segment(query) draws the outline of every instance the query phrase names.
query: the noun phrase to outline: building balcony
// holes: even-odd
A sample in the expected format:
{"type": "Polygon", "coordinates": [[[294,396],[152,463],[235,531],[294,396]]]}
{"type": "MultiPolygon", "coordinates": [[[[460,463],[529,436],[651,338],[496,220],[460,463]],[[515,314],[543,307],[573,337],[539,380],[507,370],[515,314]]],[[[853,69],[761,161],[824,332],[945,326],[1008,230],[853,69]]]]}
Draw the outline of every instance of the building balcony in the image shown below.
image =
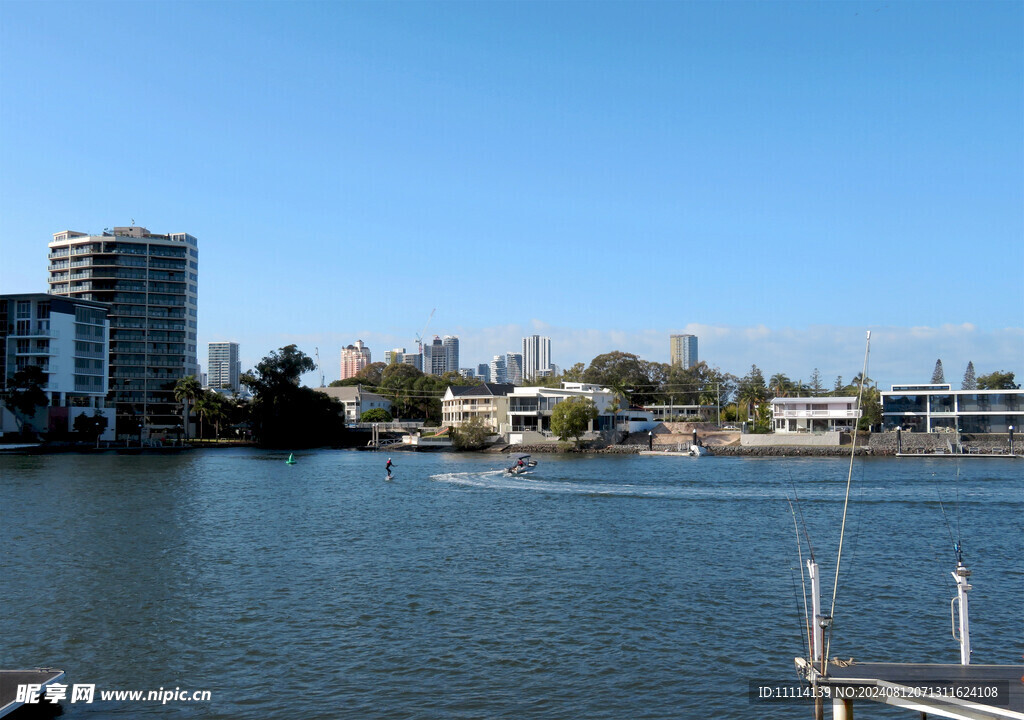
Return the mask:
{"type": "Polygon", "coordinates": [[[854,419],[860,417],[860,410],[835,409],[831,410],[790,410],[773,410],[773,417],[777,419],[854,419]]]}

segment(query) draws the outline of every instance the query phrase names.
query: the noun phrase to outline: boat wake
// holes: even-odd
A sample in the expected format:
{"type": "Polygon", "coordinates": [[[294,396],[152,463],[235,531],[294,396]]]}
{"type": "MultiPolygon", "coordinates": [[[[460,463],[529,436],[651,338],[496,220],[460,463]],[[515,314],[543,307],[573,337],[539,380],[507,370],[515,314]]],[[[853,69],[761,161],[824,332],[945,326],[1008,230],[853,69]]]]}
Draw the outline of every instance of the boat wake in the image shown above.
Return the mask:
{"type": "Polygon", "coordinates": [[[626,483],[618,484],[614,483],[541,479],[530,476],[511,476],[503,470],[443,473],[430,476],[432,481],[461,486],[495,490],[536,492],[598,496],[672,498],[681,499],[690,495],[686,487],[630,484],[626,483]]]}

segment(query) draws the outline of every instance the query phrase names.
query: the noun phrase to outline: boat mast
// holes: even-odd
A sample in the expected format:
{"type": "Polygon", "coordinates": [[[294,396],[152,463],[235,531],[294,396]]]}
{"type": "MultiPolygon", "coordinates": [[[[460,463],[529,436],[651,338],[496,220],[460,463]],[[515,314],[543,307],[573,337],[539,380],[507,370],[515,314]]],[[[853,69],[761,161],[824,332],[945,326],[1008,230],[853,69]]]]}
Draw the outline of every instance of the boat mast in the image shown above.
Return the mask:
{"type": "Polygon", "coordinates": [[[968,582],[971,572],[963,563],[962,551],[959,542],[955,546],[957,557],[957,569],[951,573],[957,585],[957,597],[951,600],[951,622],[953,623],[952,632],[954,639],[958,641],[960,645],[961,665],[969,665],[971,652],[969,624],[968,601],[968,591],[973,588],[968,582]],[[958,606],[959,628],[955,625],[954,602],[958,606]]]}

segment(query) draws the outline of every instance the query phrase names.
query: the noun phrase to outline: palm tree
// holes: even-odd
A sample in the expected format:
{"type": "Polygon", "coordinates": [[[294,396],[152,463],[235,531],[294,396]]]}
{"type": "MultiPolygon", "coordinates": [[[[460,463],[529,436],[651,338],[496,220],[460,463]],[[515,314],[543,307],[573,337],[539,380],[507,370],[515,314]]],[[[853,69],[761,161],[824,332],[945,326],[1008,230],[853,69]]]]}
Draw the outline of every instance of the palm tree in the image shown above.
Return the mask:
{"type": "Polygon", "coordinates": [[[188,439],[188,435],[189,405],[194,403],[204,392],[200,383],[194,374],[182,378],[177,381],[174,387],[174,396],[176,400],[183,403],[183,420],[185,439],[188,439]]]}
{"type": "Polygon", "coordinates": [[[790,393],[793,388],[793,383],[784,373],[777,373],[771,377],[768,384],[769,388],[776,397],[785,397],[790,393]]]}

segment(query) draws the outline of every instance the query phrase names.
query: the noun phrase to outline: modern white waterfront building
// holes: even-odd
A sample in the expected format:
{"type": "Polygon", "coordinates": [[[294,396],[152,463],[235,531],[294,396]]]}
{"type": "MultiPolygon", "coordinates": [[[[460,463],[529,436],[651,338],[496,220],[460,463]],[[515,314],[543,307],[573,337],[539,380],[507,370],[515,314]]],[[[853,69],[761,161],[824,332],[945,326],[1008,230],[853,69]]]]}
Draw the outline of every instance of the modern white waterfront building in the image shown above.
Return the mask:
{"type": "Polygon", "coordinates": [[[523,376],[526,380],[531,380],[548,372],[551,367],[550,338],[537,335],[533,335],[522,339],[523,376]]]}
{"type": "Polygon", "coordinates": [[[967,433],[1007,433],[1012,425],[1018,432],[1024,424],[1024,389],[976,390],[953,390],[949,384],[905,384],[891,386],[890,391],[881,391],[883,426],[887,429],[899,427],[907,431],[928,432],[939,430],[956,430],[967,433]]]}
{"type": "MultiPolygon", "coordinates": [[[[42,388],[47,398],[47,406],[39,410],[30,422],[38,432],[73,432],[78,415],[101,416],[107,419],[103,439],[114,439],[114,412],[105,401],[108,390],[108,357],[109,323],[107,306],[93,301],[58,297],[43,293],[0,295],[0,350],[4,362],[0,386],[6,390],[14,374],[34,365],[43,371],[45,382],[42,388]]],[[[0,415],[0,434],[16,431],[20,424],[11,409],[5,408],[0,415]]]]}
{"type": "Polygon", "coordinates": [[[116,410],[119,435],[142,435],[140,428],[174,432],[182,422],[183,405],[174,398],[174,386],[180,378],[198,374],[197,339],[198,295],[198,240],[188,233],[155,234],[140,226],[114,227],[96,236],[69,230],[55,233],[49,245],[49,292],[54,295],[101,302],[109,306],[110,331],[109,384],[116,410]]]}
{"type": "Polygon", "coordinates": [[[773,419],[773,430],[778,433],[849,431],[855,428],[861,412],[857,407],[857,397],[775,397],[770,403],[773,419]]]}
{"type": "Polygon", "coordinates": [[[208,344],[208,368],[205,386],[210,388],[227,390],[237,393],[241,391],[240,378],[241,372],[239,356],[239,343],[226,341],[224,342],[212,342],[208,344]]]}
{"type": "Polygon", "coordinates": [[[342,380],[354,377],[364,368],[371,363],[371,350],[364,345],[362,340],[357,340],[354,345],[349,345],[341,350],[340,365],[340,378],[342,380]]]}
{"type": "Polygon", "coordinates": [[[615,397],[614,391],[596,385],[581,383],[562,383],[560,388],[538,387],[515,387],[509,398],[509,421],[510,431],[514,433],[531,432],[545,433],[550,431],[550,421],[555,406],[563,400],[574,397],[590,399],[594,403],[599,415],[598,419],[590,424],[588,431],[594,431],[610,427],[614,421],[614,414],[609,410],[615,397]]]}
{"type": "Polygon", "coordinates": [[[697,364],[698,360],[698,339],[696,335],[689,334],[670,335],[670,356],[672,365],[678,365],[684,368],[690,368],[697,364]]]}

